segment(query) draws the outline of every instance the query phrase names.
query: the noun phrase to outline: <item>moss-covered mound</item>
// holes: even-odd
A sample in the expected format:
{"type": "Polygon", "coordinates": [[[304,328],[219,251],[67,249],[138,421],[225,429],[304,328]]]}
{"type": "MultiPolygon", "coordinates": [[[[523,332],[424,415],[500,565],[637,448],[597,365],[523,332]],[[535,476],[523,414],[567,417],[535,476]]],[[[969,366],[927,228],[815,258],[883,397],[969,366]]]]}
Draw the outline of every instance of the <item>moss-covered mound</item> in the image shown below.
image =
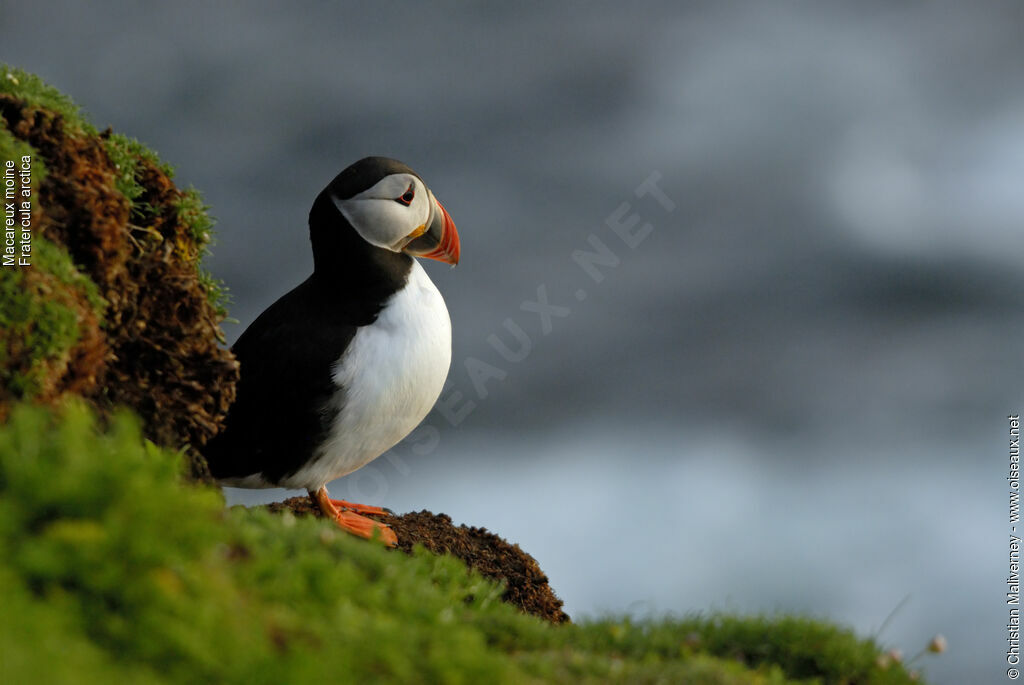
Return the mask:
{"type": "MultiPolygon", "coordinates": [[[[200,445],[218,431],[233,398],[238,366],[229,352],[218,345],[225,312],[221,290],[201,269],[200,261],[211,238],[211,223],[196,192],[176,189],[169,168],[134,140],[94,129],[67,98],[26,72],[0,65],[0,161],[30,166],[31,209],[28,264],[8,263],[0,269],[0,399],[0,420],[15,401],[29,399],[47,404],[70,392],[86,398],[104,413],[118,405],[129,406],[143,418],[147,436],[166,446],[200,445]]],[[[191,451],[194,475],[203,477],[206,463],[191,451]]],[[[19,227],[18,256],[23,242],[19,227]]]]}
{"type": "MultiPolygon", "coordinates": [[[[556,624],[568,622],[570,617],[562,610],[563,603],[553,591],[535,559],[519,547],[480,527],[455,526],[449,516],[424,511],[373,517],[389,525],[396,534],[399,548],[410,554],[416,546],[421,546],[435,554],[450,554],[460,559],[469,567],[485,577],[504,584],[502,599],[526,612],[556,624]]],[[[323,518],[323,512],[306,497],[294,497],[281,502],[268,505],[268,510],[275,513],[288,512],[294,515],[323,518]]]]}
{"type": "Polygon", "coordinates": [[[522,613],[500,600],[504,588],[470,570],[452,556],[435,556],[418,547],[410,557],[347,535],[314,519],[241,509],[226,512],[214,490],[182,483],[180,454],[144,444],[135,418],[117,414],[102,432],[85,406],[74,404],[56,412],[19,405],[0,434],[0,683],[224,683],[383,682],[518,683],[528,682],[717,683],[912,683],[908,672],[871,642],[829,624],[797,617],[745,618],[724,615],[646,622],[607,620],[558,626],[522,613]]]}

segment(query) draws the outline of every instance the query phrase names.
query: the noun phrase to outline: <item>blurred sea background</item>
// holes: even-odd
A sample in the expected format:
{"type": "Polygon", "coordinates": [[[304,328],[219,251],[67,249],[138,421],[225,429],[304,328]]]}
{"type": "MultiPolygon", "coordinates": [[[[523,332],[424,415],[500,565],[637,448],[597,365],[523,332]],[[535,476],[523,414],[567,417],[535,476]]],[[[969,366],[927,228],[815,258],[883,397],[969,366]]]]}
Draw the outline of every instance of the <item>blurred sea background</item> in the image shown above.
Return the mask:
{"type": "MultiPolygon", "coordinates": [[[[38,74],[77,100],[96,125],[137,137],[177,167],[178,183],[199,187],[218,222],[219,241],[207,265],[234,295],[228,341],[311,270],[306,218],[314,196],[346,165],[367,154],[394,156],[419,171],[460,228],[463,259],[457,269],[425,265],[446,298],[455,328],[450,386],[421,431],[369,467],[331,486],[333,494],[406,511],[426,508],[499,533],[535,555],[574,618],[614,613],[654,616],[709,610],[809,613],[843,623],[911,655],[941,632],[950,651],[918,661],[932,683],[994,682],[1005,677],[1008,555],[1008,416],[1022,410],[1024,167],[1024,7],[1017,2],[932,3],[587,3],[461,6],[250,3],[0,2],[0,59],[38,74]],[[572,256],[606,247],[600,283],[572,256]],[[632,247],[608,226],[635,216],[632,247]],[[635,190],[652,177],[667,198],[635,190]]],[[[231,490],[230,502],[261,503],[293,493],[231,490]]]]}

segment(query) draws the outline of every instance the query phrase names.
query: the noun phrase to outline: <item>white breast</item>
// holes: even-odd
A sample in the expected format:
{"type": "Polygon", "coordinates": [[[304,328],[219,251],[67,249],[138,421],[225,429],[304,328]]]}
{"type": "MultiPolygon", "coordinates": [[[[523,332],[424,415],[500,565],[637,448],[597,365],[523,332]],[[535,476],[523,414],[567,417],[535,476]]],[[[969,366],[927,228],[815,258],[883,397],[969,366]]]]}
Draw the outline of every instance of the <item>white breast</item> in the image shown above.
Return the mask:
{"type": "Polygon", "coordinates": [[[333,379],[339,389],[338,400],[340,408],[328,437],[313,460],[280,484],[289,488],[314,488],[354,471],[376,458],[399,442],[419,424],[436,402],[448,373],[451,355],[451,324],[443,298],[418,262],[414,262],[406,287],[392,296],[373,324],[359,328],[348,348],[335,365],[333,379]]]}

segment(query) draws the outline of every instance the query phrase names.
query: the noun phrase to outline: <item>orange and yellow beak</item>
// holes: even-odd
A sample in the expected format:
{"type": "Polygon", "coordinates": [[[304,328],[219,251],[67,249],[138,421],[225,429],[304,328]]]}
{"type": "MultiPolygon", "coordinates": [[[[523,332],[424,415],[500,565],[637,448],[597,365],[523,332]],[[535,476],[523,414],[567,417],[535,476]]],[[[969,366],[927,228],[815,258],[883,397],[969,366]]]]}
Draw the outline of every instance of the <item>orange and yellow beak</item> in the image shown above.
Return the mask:
{"type": "Polygon", "coordinates": [[[458,234],[455,225],[447,211],[442,204],[431,195],[434,205],[430,223],[418,230],[422,231],[405,246],[404,251],[414,256],[438,260],[453,265],[458,264],[460,253],[460,246],[458,234]]]}

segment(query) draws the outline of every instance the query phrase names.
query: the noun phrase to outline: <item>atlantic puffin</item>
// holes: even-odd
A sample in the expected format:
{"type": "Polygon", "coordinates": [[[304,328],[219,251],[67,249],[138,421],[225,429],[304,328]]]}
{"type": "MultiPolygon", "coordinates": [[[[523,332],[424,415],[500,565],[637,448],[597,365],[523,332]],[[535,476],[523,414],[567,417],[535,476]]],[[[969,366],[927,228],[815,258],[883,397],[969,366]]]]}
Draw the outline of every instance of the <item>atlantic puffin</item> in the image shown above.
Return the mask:
{"type": "Polygon", "coordinates": [[[401,162],[383,157],[366,157],[346,168],[316,197],[308,219],[314,266],[312,275],[265,310],[231,347],[241,367],[236,398],[227,415],[225,428],[202,449],[212,474],[219,484],[247,488],[276,487],[306,489],[313,503],[342,529],[367,539],[377,535],[392,547],[398,541],[392,529],[362,514],[385,514],[389,510],[330,498],[325,484],[354,471],[383,454],[413,430],[433,407],[447,376],[451,358],[451,323],[444,299],[415,256],[457,265],[460,253],[459,237],[450,215],[417,173],[401,162]]]}

